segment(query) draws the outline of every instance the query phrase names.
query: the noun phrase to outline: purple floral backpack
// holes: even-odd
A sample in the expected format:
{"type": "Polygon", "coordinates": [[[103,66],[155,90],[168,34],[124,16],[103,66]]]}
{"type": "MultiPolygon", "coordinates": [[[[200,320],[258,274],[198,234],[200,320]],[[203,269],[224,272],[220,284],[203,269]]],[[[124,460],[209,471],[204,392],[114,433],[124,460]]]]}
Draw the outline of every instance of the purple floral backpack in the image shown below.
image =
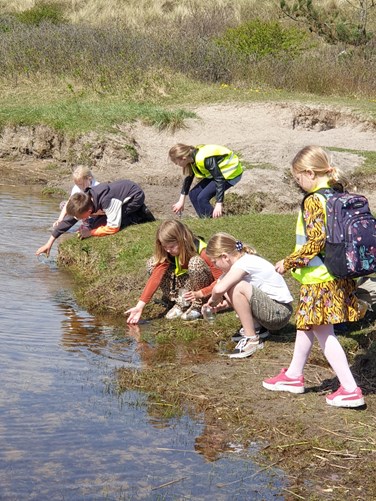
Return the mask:
{"type": "Polygon", "coordinates": [[[371,274],[376,272],[376,220],[370,211],[367,198],[362,195],[336,191],[330,188],[325,188],[315,191],[326,198],[326,213],[327,217],[326,226],[326,244],[325,251],[322,255],[325,264],[331,274],[340,278],[354,278],[371,274]]]}

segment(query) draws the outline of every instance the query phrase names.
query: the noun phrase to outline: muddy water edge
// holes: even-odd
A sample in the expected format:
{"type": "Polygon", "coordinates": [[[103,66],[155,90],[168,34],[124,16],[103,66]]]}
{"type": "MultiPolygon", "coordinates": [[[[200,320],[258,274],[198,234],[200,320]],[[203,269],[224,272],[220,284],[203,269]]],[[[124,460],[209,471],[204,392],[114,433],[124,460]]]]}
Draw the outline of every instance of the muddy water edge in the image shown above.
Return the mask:
{"type": "Polygon", "coordinates": [[[56,267],[56,248],[49,259],[35,257],[35,251],[48,237],[48,231],[57,210],[57,202],[40,198],[39,191],[28,187],[8,187],[0,186],[0,197],[2,237],[1,256],[1,337],[0,442],[0,496],[1,500],[88,499],[267,499],[283,498],[284,475],[278,469],[261,470],[252,460],[260,445],[252,442],[246,450],[238,444],[230,444],[223,453],[211,456],[208,447],[204,450],[199,446],[208,430],[200,416],[193,417],[185,415],[167,418],[156,412],[145,394],[137,391],[118,392],[114,375],[118,367],[142,368],[138,342],[124,327],[114,326],[78,307],[73,297],[70,277],[56,267]]]}

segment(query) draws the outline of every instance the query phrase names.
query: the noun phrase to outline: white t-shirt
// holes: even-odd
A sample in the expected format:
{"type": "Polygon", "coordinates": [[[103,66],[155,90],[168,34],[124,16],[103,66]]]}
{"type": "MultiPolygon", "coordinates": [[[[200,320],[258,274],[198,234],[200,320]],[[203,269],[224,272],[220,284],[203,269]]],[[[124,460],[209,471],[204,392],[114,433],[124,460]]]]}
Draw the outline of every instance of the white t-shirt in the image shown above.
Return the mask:
{"type": "Polygon", "coordinates": [[[244,254],[231,266],[243,270],[246,274],[243,279],[254,286],[258,288],[268,295],[272,299],[281,303],[289,303],[293,301],[291,294],[283,277],[279,273],[275,271],[273,264],[259,256],[251,254],[244,254]]]}
{"type": "MultiPolygon", "coordinates": [[[[72,189],[71,192],[71,196],[76,193],[79,193],[83,191],[75,184],[72,189]]],[[[96,186],[101,183],[97,182],[93,177],[91,183],[89,187],[92,188],[94,186],[96,186]]]]}

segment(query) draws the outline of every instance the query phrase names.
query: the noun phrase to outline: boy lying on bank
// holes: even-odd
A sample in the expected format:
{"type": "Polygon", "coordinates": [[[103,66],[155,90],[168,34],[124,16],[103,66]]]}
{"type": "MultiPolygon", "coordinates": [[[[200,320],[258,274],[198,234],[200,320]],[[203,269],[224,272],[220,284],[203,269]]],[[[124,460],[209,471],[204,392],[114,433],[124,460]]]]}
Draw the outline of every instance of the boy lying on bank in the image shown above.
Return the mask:
{"type": "Polygon", "coordinates": [[[87,188],[84,193],[77,193],[71,196],[67,203],[66,209],[67,215],[57,226],[53,228],[51,236],[47,242],[35,252],[37,256],[43,253],[49,256],[53,244],[58,237],[70,229],[80,219],[88,219],[88,224],[82,225],[79,230],[80,238],[87,238],[93,236],[104,236],[113,234],[130,225],[154,221],[154,217],[145,204],[145,194],[141,187],[132,181],[128,180],[120,180],[110,183],[102,183],[91,188],[87,188]]]}

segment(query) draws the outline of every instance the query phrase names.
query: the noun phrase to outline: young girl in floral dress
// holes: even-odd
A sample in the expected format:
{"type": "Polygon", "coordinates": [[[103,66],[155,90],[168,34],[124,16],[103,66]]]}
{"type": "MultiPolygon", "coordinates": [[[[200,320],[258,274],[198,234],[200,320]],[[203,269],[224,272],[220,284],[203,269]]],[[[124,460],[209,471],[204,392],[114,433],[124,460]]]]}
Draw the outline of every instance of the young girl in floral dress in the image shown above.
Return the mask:
{"type": "Polygon", "coordinates": [[[301,393],[305,392],[303,371],[315,339],[317,339],[324,354],[339,380],[340,386],[338,390],[326,397],[326,402],[330,405],[338,407],[358,407],[365,404],[361,389],[357,385],[351,372],[345,353],[334,332],[333,324],[359,320],[362,316],[355,293],[356,285],[354,279],[334,277],[330,274],[320,256],[325,251],[326,235],[325,227],[326,215],[326,201],[323,195],[316,193],[320,188],[331,188],[342,192],[345,186],[345,181],[340,171],[331,165],[328,155],[322,148],[315,146],[307,146],[296,155],[292,163],[292,175],[300,187],[311,195],[305,198],[303,210],[299,213],[296,230],[296,251],[276,264],[276,270],[281,274],[293,269],[293,275],[301,283],[299,303],[296,316],[297,332],[293,357],[288,369],[284,368],[278,375],[263,382],[263,386],[269,390],[301,393]]]}

